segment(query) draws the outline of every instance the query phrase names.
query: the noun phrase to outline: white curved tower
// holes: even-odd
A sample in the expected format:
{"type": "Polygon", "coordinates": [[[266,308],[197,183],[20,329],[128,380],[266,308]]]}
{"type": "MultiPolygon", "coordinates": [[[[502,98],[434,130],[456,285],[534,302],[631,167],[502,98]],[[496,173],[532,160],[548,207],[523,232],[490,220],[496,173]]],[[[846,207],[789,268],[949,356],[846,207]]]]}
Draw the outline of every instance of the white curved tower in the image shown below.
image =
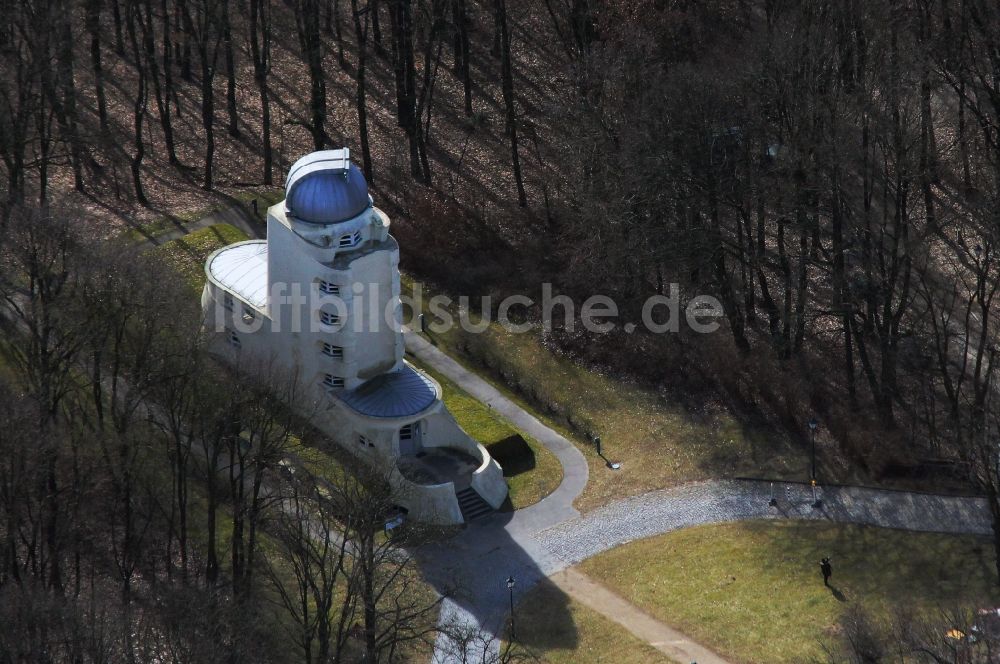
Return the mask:
{"type": "Polygon", "coordinates": [[[245,370],[263,361],[294,372],[320,408],[309,408],[312,423],[353,453],[389,467],[402,504],[417,519],[440,523],[460,523],[502,504],[508,491],[499,465],[459,427],[441,401],[441,390],[435,381],[405,362],[400,317],[398,245],[388,231],[390,219],[373,205],[363,174],[351,163],[346,149],[314,152],[298,160],[288,172],[285,200],[267,210],[267,239],[237,243],[214,252],[206,262],[207,283],[202,299],[207,321],[220,335],[219,348],[230,361],[245,370]]]}

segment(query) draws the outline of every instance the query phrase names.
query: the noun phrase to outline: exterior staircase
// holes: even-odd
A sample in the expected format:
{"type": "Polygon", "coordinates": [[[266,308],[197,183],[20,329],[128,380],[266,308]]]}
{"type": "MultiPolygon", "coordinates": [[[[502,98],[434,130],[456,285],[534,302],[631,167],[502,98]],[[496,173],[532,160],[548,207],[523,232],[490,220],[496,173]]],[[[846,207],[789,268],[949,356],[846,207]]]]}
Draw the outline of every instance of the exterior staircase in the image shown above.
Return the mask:
{"type": "Polygon", "coordinates": [[[469,487],[456,493],[461,512],[466,523],[485,517],[494,512],[493,508],[487,503],[482,498],[473,488],[469,487]]]}

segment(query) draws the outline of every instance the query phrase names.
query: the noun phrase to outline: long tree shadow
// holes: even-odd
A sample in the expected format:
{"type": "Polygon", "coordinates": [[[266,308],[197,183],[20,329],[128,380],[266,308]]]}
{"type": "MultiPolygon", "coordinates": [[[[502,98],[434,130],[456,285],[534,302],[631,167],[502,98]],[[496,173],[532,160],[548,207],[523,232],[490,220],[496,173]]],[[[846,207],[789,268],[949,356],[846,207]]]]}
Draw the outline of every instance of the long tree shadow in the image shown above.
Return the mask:
{"type": "Polygon", "coordinates": [[[574,650],[580,638],[569,607],[569,598],[547,579],[554,561],[548,553],[526,538],[519,537],[513,523],[516,513],[497,512],[468,526],[454,537],[422,546],[413,553],[427,581],[440,593],[447,597],[446,614],[442,619],[445,629],[463,622],[468,626],[475,625],[495,643],[510,638],[511,607],[513,603],[516,632],[514,640],[521,647],[538,652],[553,649],[574,650]],[[541,630],[537,625],[517,627],[517,604],[525,595],[540,584],[545,591],[536,596],[545,602],[546,626],[541,630]],[[508,579],[513,579],[513,587],[509,587],[508,579]]]}

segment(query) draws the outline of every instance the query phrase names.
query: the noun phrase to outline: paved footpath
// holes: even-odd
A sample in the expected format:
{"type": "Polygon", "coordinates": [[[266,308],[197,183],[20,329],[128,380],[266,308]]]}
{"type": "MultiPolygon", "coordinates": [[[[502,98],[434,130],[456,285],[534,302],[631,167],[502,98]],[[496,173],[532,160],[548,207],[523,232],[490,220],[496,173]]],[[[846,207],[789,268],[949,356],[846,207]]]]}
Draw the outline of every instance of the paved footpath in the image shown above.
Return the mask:
{"type": "Polygon", "coordinates": [[[557,457],[563,468],[563,477],[559,486],[548,496],[538,503],[515,513],[512,527],[522,531],[534,532],[579,517],[579,513],[573,506],[573,502],[586,486],[589,472],[587,461],[577,447],[505,396],[494,386],[441,351],[425,338],[411,331],[405,331],[406,349],[423,362],[450,379],[466,392],[487,405],[495,412],[540,442],[557,457]]]}
{"type": "Polygon", "coordinates": [[[661,622],[616,593],[576,569],[570,568],[551,575],[549,579],[553,584],[575,600],[620,625],[673,660],[684,663],[693,662],[700,664],[730,664],[726,660],[707,648],[695,642],[676,630],[661,622]]]}
{"type": "Polygon", "coordinates": [[[262,221],[254,218],[242,205],[233,205],[213,212],[197,220],[172,226],[167,230],[152,237],[147,237],[147,242],[157,246],[185,236],[195,231],[217,224],[224,223],[229,224],[241,230],[251,238],[259,238],[263,229],[262,221]]]}

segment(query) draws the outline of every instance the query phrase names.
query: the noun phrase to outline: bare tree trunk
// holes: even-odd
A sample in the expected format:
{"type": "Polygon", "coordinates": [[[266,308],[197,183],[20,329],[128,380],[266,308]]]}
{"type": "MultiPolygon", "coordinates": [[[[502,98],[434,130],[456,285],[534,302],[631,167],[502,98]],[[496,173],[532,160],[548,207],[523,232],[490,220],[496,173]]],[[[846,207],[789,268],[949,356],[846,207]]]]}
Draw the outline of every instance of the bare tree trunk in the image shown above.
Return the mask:
{"type": "Polygon", "coordinates": [[[383,43],[380,21],[380,11],[381,3],[377,0],[370,0],[369,5],[369,10],[371,14],[371,28],[374,48],[377,55],[384,56],[386,53],[383,43]]]}
{"type": "Polygon", "coordinates": [[[201,109],[202,125],[205,132],[205,146],[203,188],[210,191],[213,189],[214,154],[215,149],[214,128],[214,99],[213,92],[214,66],[209,65],[202,57],[201,88],[202,100],[201,109]]]}
{"type": "Polygon", "coordinates": [[[506,9],[505,4],[505,0],[494,0],[493,5],[493,29],[490,55],[495,58],[501,57],[503,44],[503,38],[502,34],[504,29],[503,25],[506,21],[505,16],[506,9]]]}
{"type": "Polygon", "coordinates": [[[229,135],[237,138],[240,136],[236,95],[236,83],[235,60],[230,13],[230,5],[229,0],[222,0],[222,35],[225,53],[225,60],[227,76],[227,96],[228,130],[229,135]]]}
{"type": "Polygon", "coordinates": [[[144,120],[147,111],[148,103],[147,65],[144,59],[143,49],[140,45],[140,38],[136,33],[137,29],[145,35],[144,19],[140,6],[132,6],[127,19],[128,36],[137,75],[136,90],[133,106],[133,153],[130,163],[130,167],[137,201],[142,205],[148,207],[149,202],[144,192],[141,179],[141,171],[145,150],[143,134],[144,120]]]}
{"type": "Polygon", "coordinates": [[[523,181],[519,156],[517,130],[517,123],[515,107],[511,53],[511,40],[506,13],[506,0],[496,0],[496,15],[501,35],[502,49],[501,55],[502,89],[505,104],[507,133],[509,133],[513,172],[517,189],[519,207],[527,207],[527,199],[523,181]]]}
{"type": "Polygon", "coordinates": [[[460,48],[461,54],[461,73],[464,95],[464,108],[466,116],[469,117],[473,114],[472,97],[471,61],[470,46],[466,0],[453,0],[457,8],[457,16],[460,48]]]}
{"type": "Polygon", "coordinates": [[[171,165],[179,166],[180,162],[176,155],[176,150],[174,142],[170,105],[171,100],[176,98],[176,93],[174,89],[173,54],[173,49],[170,37],[170,14],[168,0],[162,0],[161,6],[163,27],[162,42],[163,73],[164,79],[163,93],[164,101],[161,113],[163,117],[162,123],[165,135],[165,141],[168,152],[168,159],[171,165]]]}
{"type": "Polygon", "coordinates": [[[254,65],[255,80],[258,86],[262,117],[263,179],[265,184],[269,185],[273,183],[273,159],[271,139],[271,123],[268,78],[270,66],[270,3],[265,0],[250,0],[250,41],[251,53],[254,65]]]}
{"type": "Polygon", "coordinates": [[[97,100],[98,114],[101,131],[106,134],[109,132],[109,126],[102,60],[101,47],[101,20],[102,0],[88,0],[86,15],[86,21],[87,29],[90,35],[90,48],[91,64],[94,76],[95,94],[97,100]]]}
{"type": "MultiPolygon", "coordinates": [[[[147,26],[142,35],[142,43],[148,65],[149,78],[152,82],[153,90],[162,129],[169,162],[175,166],[179,164],[176,154],[175,143],[170,108],[170,92],[166,85],[161,86],[159,66],[157,60],[155,37],[155,32],[153,28],[153,17],[152,0],[146,0],[142,4],[145,10],[146,17],[142,23],[147,26]]],[[[168,27],[166,19],[163,26],[164,30],[164,77],[168,80],[171,76],[169,69],[170,65],[168,27]]],[[[162,0],[161,7],[165,10],[166,0],[162,0]]],[[[144,11],[141,7],[135,11],[144,11]]]]}
{"type": "Polygon", "coordinates": [[[67,13],[58,17],[59,35],[59,46],[57,50],[57,59],[59,67],[60,88],[65,119],[63,129],[69,132],[63,139],[68,141],[70,149],[70,160],[74,178],[74,188],[81,193],[84,189],[82,170],[82,157],[83,151],[79,127],[79,120],[77,110],[77,93],[75,83],[74,35],[72,29],[72,15],[67,13]]]}
{"type": "Polygon", "coordinates": [[[356,75],[356,107],[358,115],[360,141],[362,149],[363,168],[366,179],[370,186],[374,181],[374,176],[370,151],[367,117],[366,98],[366,67],[368,24],[367,13],[363,16],[358,13],[358,0],[351,0],[352,15],[355,29],[358,52],[358,67],[356,75]]]}
{"type": "Polygon", "coordinates": [[[340,9],[340,4],[341,0],[333,0],[333,13],[335,34],[337,45],[337,52],[338,62],[342,70],[346,68],[347,65],[345,56],[344,45],[342,30],[342,19],[340,9]]]}
{"type": "Polygon", "coordinates": [[[315,150],[322,150],[328,143],[325,127],[326,115],[326,94],[325,73],[323,67],[323,46],[318,23],[318,6],[316,0],[297,0],[296,5],[296,20],[300,43],[308,67],[310,80],[310,107],[311,121],[310,128],[315,150]]]}
{"type": "Polygon", "coordinates": [[[115,48],[116,54],[120,57],[124,57],[125,53],[125,49],[122,30],[122,19],[120,5],[120,0],[111,0],[114,25],[115,43],[115,48]]]}

